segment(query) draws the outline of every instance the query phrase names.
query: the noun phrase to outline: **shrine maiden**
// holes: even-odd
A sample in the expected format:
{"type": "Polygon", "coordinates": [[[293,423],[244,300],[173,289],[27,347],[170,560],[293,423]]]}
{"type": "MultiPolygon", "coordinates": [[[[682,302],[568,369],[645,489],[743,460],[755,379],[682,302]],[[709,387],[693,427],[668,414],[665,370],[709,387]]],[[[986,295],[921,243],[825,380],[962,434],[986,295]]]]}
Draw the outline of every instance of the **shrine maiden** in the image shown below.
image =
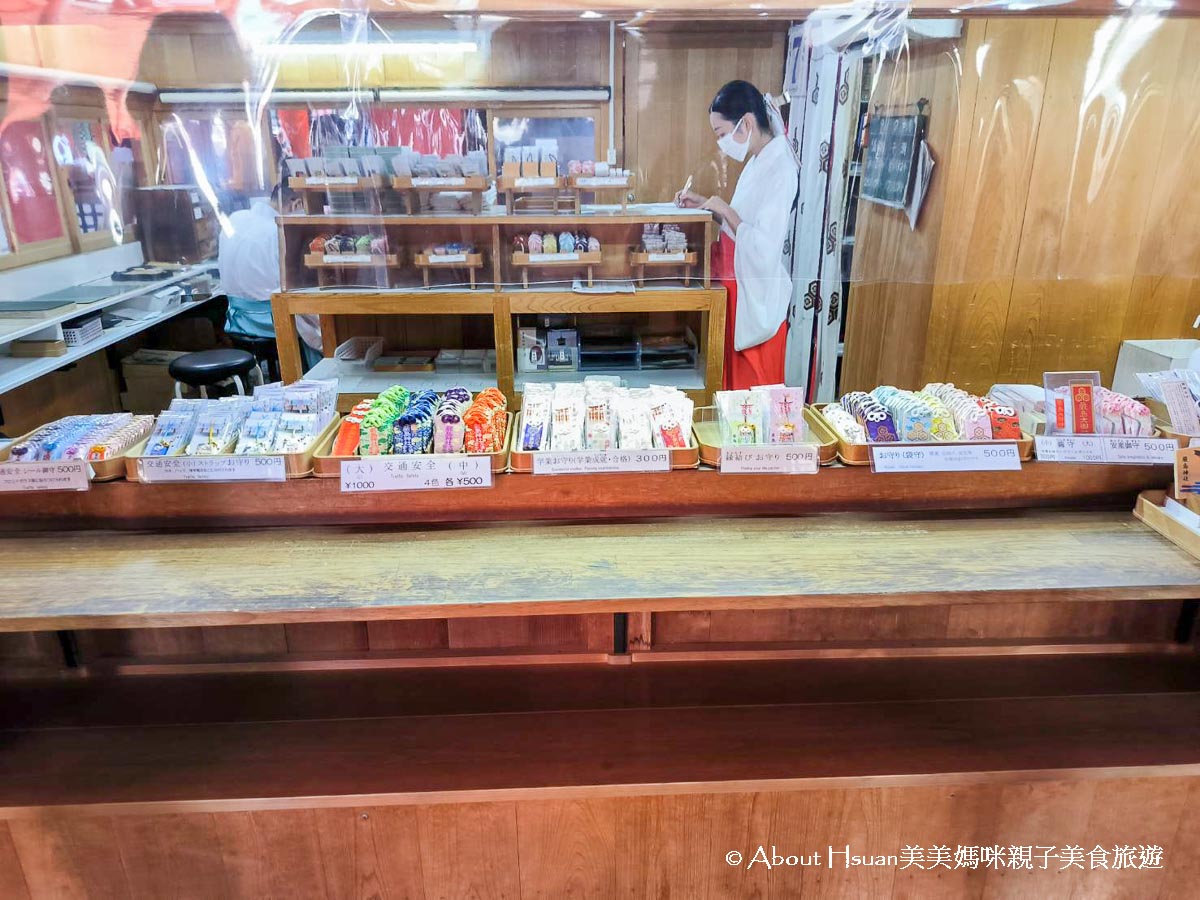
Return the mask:
{"type": "Polygon", "coordinates": [[[677,205],[711,210],[722,225],[714,263],[714,273],[727,289],[728,297],[724,377],[724,389],[745,389],[754,385],[783,383],[787,334],[786,318],[793,287],[784,257],[784,247],[790,232],[798,181],[797,166],[779,120],[773,117],[761,92],[747,81],[730,81],[718,91],[710,107],[710,123],[722,153],[736,161],[746,161],[729,204],[717,196],[706,198],[686,189],[675,196],[677,205]]]}

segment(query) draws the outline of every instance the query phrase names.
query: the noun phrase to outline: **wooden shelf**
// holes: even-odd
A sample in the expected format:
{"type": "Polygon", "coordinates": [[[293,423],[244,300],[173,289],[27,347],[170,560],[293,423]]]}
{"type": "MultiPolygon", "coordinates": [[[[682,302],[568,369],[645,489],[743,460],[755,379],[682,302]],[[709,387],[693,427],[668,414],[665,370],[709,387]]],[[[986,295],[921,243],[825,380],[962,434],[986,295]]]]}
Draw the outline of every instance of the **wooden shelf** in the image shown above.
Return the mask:
{"type": "MultiPolygon", "coordinates": [[[[28,533],[0,540],[0,571],[7,573],[0,603],[0,631],[437,618],[488,615],[528,615],[726,609],[863,607],[1190,599],[1200,595],[1200,564],[1127,513],[1052,513],[983,515],[793,520],[720,519],[554,528],[506,526],[450,531],[365,532],[357,530],[246,531],[235,541],[220,533],[28,533]],[[512,546],[522,547],[521,567],[463,567],[461,559],[498,559],[512,546]],[[397,576],[395,548],[399,539],[408,547],[403,575],[397,576]],[[887,560],[883,571],[865,567],[863,559],[887,560]],[[561,549],[569,535],[570,555],[561,549]]],[[[332,520],[345,524],[384,502],[392,522],[430,524],[424,510],[454,503],[448,492],[401,492],[391,495],[342,494],[336,479],[300,480],[311,501],[303,506],[276,484],[154,486],[115,482],[75,496],[106,496],[104,518],[116,526],[123,503],[145,495],[145,508],[189,513],[173,524],[201,524],[214,495],[241,507],[240,525],[261,524],[255,513],[270,487],[298,525],[332,520]],[[322,500],[322,516],[312,516],[314,498],[322,500]]],[[[562,519],[566,476],[501,475],[496,480],[536,492],[542,509],[536,514],[510,500],[509,515],[562,519]]],[[[651,516],[674,513],[665,491],[642,488],[651,516]]],[[[495,488],[457,500],[478,512],[497,501],[495,488]]],[[[623,478],[606,476],[609,494],[624,493],[623,478]]],[[[710,490],[719,490],[717,481],[749,479],[710,473],[710,490]]],[[[672,472],[660,476],[664,481],[700,473],[672,472]]],[[[594,502],[600,478],[586,478],[594,502]]],[[[811,492],[813,479],[795,479],[811,492]]]]}
{"type": "Polygon", "coordinates": [[[693,251],[676,254],[662,253],[650,253],[642,251],[633,251],[630,258],[632,263],[639,266],[669,266],[673,267],[687,265],[694,265],[697,261],[697,254],[693,251]],[[665,255],[673,258],[663,259],[665,255]]]}
{"type": "Polygon", "coordinates": [[[529,193],[558,192],[565,190],[568,186],[564,177],[540,176],[524,176],[502,175],[497,179],[497,190],[503,192],[529,193]]]}
{"type": "Polygon", "coordinates": [[[342,494],[334,482],[309,478],[280,484],[138,485],[120,481],[92,486],[88,492],[0,493],[0,532],[19,533],[40,529],[133,529],[187,527],[234,527],[444,523],[556,520],[596,521],[667,516],[785,516],[852,511],[873,513],[930,510],[988,510],[999,527],[1018,526],[1024,518],[1001,510],[1098,505],[1120,508],[1104,514],[1103,527],[1153,535],[1129,514],[1140,491],[1165,487],[1172,478],[1170,467],[1032,463],[1015,472],[973,473],[969,483],[954,475],[875,474],[865,468],[832,466],[811,477],[724,474],[710,470],[604,476],[605,491],[595,476],[555,476],[549,489],[545,479],[518,475],[499,475],[492,489],[466,492],[406,492],[394,494],[342,494]]]}
{"type": "Polygon", "coordinates": [[[580,252],[545,254],[533,254],[515,251],[512,255],[512,261],[515,266],[526,267],[543,267],[599,265],[602,261],[602,251],[580,252]]]}
{"type": "Polygon", "coordinates": [[[533,313],[558,313],[571,314],[617,312],[711,311],[715,303],[725,304],[725,289],[707,290],[703,288],[640,290],[633,293],[591,294],[566,291],[539,290],[535,289],[506,292],[512,314],[533,313]]]}
{"type": "Polygon", "coordinates": [[[444,270],[465,269],[469,270],[469,283],[472,290],[476,288],[477,281],[476,270],[483,267],[483,258],[481,253],[454,254],[448,257],[429,254],[417,253],[414,259],[414,264],[421,269],[426,289],[431,286],[431,272],[440,269],[444,270]],[[454,256],[463,256],[461,260],[455,260],[454,256]]]}
{"type": "MultiPolygon", "coordinates": [[[[274,808],[533,798],[544,796],[603,797],[638,792],[704,793],[736,785],[739,791],[941,784],[953,772],[957,784],[1200,773],[1200,692],[1180,692],[936,699],[844,702],[687,707],[621,708],[437,715],[370,715],[388,706],[386,680],[364,709],[361,693],[343,692],[359,717],[328,709],[329,695],[314,704],[327,718],[6,730],[0,748],[0,818],[54,812],[82,814],[196,812],[274,808]]],[[[304,693],[321,687],[294,676],[256,694],[249,704],[267,708],[274,694],[289,708],[304,707],[304,693]]],[[[881,668],[880,681],[904,684],[891,669],[881,668]]],[[[204,706],[228,704],[227,697],[205,697],[204,706]]],[[[157,702],[171,696],[164,686],[157,702]]]]}
{"type": "Polygon", "coordinates": [[[710,224],[714,221],[708,211],[684,210],[658,204],[641,206],[633,204],[626,211],[610,208],[584,207],[580,213],[530,213],[510,214],[499,208],[488,209],[477,215],[460,213],[427,213],[416,215],[401,214],[385,215],[367,213],[280,215],[276,220],[285,227],[374,225],[399,227],[408,226],[456,224],[484,227],[498,226],[517,226],[523,228],[542,225],[546,227],[568,225],[623,226],[669,221],[679,224],[710,224]]]}
{"type": "MultiPolygon", "coordinates": [[[[329,254],[307,253],[304,258],[305,267],[312,269],[379,268],[395,267],[401,264],[399,256],[394,254],[380,255],[371,255],[370,261],[356,260],[340,261],[335,258],[340,254],[329,254]]],[[[347,256],[356,256],[359,254],[343,254],[347,256]]]]}

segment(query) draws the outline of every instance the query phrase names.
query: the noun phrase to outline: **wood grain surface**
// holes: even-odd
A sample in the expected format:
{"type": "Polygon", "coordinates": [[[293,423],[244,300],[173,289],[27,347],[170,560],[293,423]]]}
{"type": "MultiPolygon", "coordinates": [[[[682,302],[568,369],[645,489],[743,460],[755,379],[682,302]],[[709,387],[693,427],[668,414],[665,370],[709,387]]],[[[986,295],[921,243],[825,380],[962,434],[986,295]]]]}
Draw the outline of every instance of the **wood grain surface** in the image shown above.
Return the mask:
{"type": "Polygon", "coordinates": [[[11,631],[99,627],[194,625],[726,608],[932,605],[971,602],[1155,599],[1186,599],[1200,595],[1200,563],[1123,512],[1044,512],[1006,515],[853,516],[803,520],[690,520],[611,525],[508,526],[454,530],[261,530],[236,533],[37,534],[0,540],[0,570],[5,572],[6,592],[0,599],[0,629],[11,631]]]}
{"type": "Polygon", "coordinates": [[[518,474],[497,476],[493,489],[478,491],[410,491],[387,493],[341,493],[338,479],[299,479],[280,484],[136,484],[120,481],[93,485],[88,492],[0,493],[0,531],[171,528],[232,526],[392,524],[550,520],[601,520],[645,517],[794,515],[813,512],[991,509],[1100,505],[1132,509],[1140,491],[1166,488],[1173,474],[1168,466],[1083,465],[1034,462],[1015,472],[948,474],[876,474],[864,467],[828,467],[812,478],[781,475],[730,475],[708,470],[602,476],[559,476],[549,479],[518,474]]]}
{"type": "Polygon", "coordinates": [[[393,804],[564,796],[613,796],[729,790],[880,786],[1029,780],[1030,776],[1086,779],[1150,774],[1200,776],[1200,693],[1191,693],[710,707],[532,712],[528,713],[27,730],[0,732],[0,819],[52,812],[73,814],[222,811],[313,806],[345,807],[374,802],[393,804]]]}

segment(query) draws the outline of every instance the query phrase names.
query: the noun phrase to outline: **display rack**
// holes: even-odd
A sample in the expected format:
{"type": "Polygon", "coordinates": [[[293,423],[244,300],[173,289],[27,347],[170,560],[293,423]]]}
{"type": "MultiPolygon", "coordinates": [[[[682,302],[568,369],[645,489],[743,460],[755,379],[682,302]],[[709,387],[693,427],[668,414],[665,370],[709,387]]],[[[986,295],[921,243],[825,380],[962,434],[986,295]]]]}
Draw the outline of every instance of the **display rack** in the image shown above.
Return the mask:
{"type": "MultiPolygon", "coordinates": [[[[711,243],[714,223],[708,211],[682,210],[670,204],[626,207],[583,207],[579,212],[510,214],[491,210],[479,214],[376,215],[368,214],[280,216],[282,291],[272,299],[282,376],[289,381],[301,375],[299,342],[289,318],[302,314],[318,314],[334,333],[329,317],[354,315],[491,316],[497,360],[495,383],[519,405],[523,385],[538,376],[516,376],[514,354],[516,315],[599,315],[695,312],[701,316],[697,368],[685,371],[647,372],[620,370],[595,373],[627,376],[631,384],[669,379],[703,405],[720,386],[723,363],[726,295],[724,289],[711,287],[711,243]],[[687,232],[690,250],[685,256],[681,282],[655,281],[648,290],[595,292],[597,279],[618,279],[633,284],[634,263],[644,224],[674,222],[687,232]],[[381,265],[340,266],[320,254],[309,254],[308,244],[317,234],[338,230],[386,237],[389,253],[381,265]],[[558,259],[511,250],[514,238],[535,230],[571,230],[583,229],[600,240],[601,251],[567,254],[558,259]],[[474,245],[462,264],[432,263],[426,248],[443,241],[474,245]],[[462,282],[435,284],[432,273],[442,269],[462,273],[462,282]],[[361,283],[363,269],[384,274],[385,282],[365,273],[370,282],[361,283]],[[575,276],[593,291],[571,289],[575,276]],[[531,273],[543,274],[541,283],[531,273]]],[[[373,378],[367,370],[351,373],[365,389],[344,391],[339,404],[345,409],[391,375],[373,378]]],[[[317,367],[320,374],[344,376],[343,365],[327,359],[317,367]]],[[[432,374],[432,382],[448,388],[457,378],[456,374],[432,374]]],[[[559,381],[589,373],[554,372],[559,381]]]]}
{"type": "MultiPolygon", "coordinates": [[[[497,192],[505,194],[505,209],[508,215],[517,213],[518,199],[534,197],[550,201],[556,211],[563,200],[567,202],[573,211],[578,212],[578,193],[570,188],[565,177],[555,176],[527,176],[501,175],[497,181],[497,192]]],[[[538,214],[540,210],[532,214],[538,214]]]]}
{"type": "Polygon", "coordinates": [[[413,200],[409,210],[419,213],[424,206],[423,197],[430,194],[447,192],[471,194],[472,210],[477,215],[483,212],[483,198],[490,184],[487,176],[475,175],[471,176],[394,176],[391,182],[393,189],[409,192],[413,200]]]}

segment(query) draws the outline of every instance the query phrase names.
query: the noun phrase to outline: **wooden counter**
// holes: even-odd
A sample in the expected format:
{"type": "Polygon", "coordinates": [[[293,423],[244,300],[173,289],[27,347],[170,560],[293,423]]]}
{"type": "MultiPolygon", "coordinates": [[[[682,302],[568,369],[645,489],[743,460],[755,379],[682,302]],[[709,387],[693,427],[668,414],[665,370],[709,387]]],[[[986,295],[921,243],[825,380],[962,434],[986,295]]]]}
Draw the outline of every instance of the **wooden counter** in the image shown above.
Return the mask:
{"type": "Polygon", "coordinates": [[[1200,598],[1200,563],[1124,512],[1028,512],[1012,513],[826,517],[809,519],[725,519],[606,525],[515,526],[423,531],[340,528],[219,533],[48,533],[0,539],[0,570],[6,573],[0,604],[0,630],[230,625],[501,615],[532,615],[769,608],[915,606],[962,603],[1166,600],[1200,598]]]}
{"type": "Polygon", "coordinates": [[[596,476],[500,475],[488,490],[342,494],[337,479],[303,479],[281,483],[143,485],[119,481],[93,485],[88,493],[0,493],[0,530],[24,532],[34,529],[119,529],[338,524],[415,524],[549,520],[600,520],[654,517],[792,515],[839,511],[877,511],[991,509],[1102,505],[1131,509],[1140,491],[1165,487],[1172,478],[1169,466],[1082,465],[1032,462],[1017,472],[945,474],[874,474],[867,468],[833,466],[813,476],[730,475],[707,469],[661,473],[596,476]]]}

